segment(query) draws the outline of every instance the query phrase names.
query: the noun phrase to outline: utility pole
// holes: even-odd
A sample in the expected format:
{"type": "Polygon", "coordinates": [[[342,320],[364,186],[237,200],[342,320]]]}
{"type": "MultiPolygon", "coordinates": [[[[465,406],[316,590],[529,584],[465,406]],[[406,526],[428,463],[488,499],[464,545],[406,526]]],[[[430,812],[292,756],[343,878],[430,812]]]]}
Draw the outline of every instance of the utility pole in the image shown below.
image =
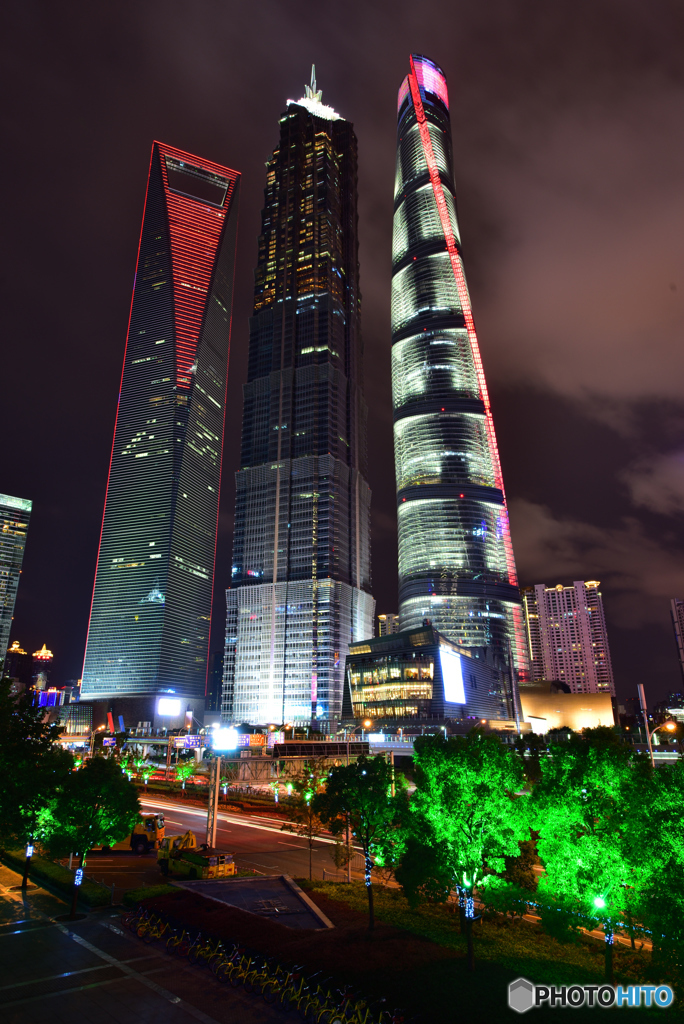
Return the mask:
{"type": "Polygon", "coordinates": [[[648,748],[652,767],[655,767],[654,758],[648,720],[644,688],[643,684],[639,683],[638,686],[638,690],[640,705],[644,720],[644,724],[648,748]]]}
{"type": "Polygon", "coordinates": [[[221,757],[215,757],[211,763],[211,770],[209,790],[207,825],[206,842],[209,847],[214,848],[216,844],[217,817],[220,781],[221,757]]]}

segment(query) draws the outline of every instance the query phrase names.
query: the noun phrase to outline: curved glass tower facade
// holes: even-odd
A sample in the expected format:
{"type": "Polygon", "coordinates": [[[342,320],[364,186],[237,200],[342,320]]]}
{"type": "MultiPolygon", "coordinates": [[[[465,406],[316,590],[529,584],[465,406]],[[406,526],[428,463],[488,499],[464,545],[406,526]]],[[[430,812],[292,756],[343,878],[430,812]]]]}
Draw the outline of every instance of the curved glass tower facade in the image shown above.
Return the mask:
{"type": "Polygon", "coordinates": [[[448,638],[467,647],[492,647],[521,673],[528,669],[522,613],[497,444],[461,256],[455,192],[447,86],[442,69],[422,55],[412,55],[410,73],[403,82],[398,95],[398,129],[393,240],[392,308],[392,375],[399,548],[399,610],[401,630],[417,628],[427,619],[448,638]]]}

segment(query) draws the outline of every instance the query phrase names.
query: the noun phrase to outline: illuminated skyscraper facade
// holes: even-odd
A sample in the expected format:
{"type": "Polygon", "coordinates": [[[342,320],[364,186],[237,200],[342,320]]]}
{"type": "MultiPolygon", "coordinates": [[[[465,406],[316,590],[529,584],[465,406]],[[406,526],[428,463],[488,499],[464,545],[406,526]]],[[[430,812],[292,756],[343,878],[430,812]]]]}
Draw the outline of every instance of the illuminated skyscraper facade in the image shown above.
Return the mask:
{"type": "Polygon", "coordinates": [[[594,693],[607,692],[614,696],[615,690],[600,583],[596,581],[575,581],[572,586],[555,585],[550,587],[542,584],[522,589],[522,594],[532,679],[565,682],[573,693],[594,693]]]}
{"type": "Polygon", "coordinates": [[[684,681],[684,600],[677,598],[672,598],[670,604],[671,616],[677,650],[680,669],[684,681]]]}
{"type": "Polygon", "coordinates": [[[492,648],[522,674],[527,671],[527,656],[519,592],[495,432],[461,256],[455,192],[447,86],[442,70],[424,56],[412,55],[410,72],[399,89],[392,284],[392,375],[399,554],[399,613],[401,630],[416,629],[428,618],[437,630],[461,646],[492,648]]]}
{"type": "Polygon", "coordinates": [[[370,594],[370,493],[366,480],[366,408],[363,396],[357,227],[357,145],[352,125],[323,103],[314,76],[301,101],[290,101],[280,121],[280,141],[267,164],[267,180],[255,280],[254,312],[250,322],[248,379],[245,386],[241,462],[237,483],[232,581],[228,596],[222,717],[232,722],[318,722],[323,730],[340,717],[346,654],[350,643],[372,634],[374,602],[370,594]]]}
{"type": "Polygon", "coordinates": [[[0,667],[4,661],[9,641],[16,597],[20,578],[32,505],[31,500],[0,494],[0,667]]]}
{"type": "MultiPolygon", "coordinates": [[[[88,635],[81,693],[82,699],[145,697],[152,715],[157,694],[168,695],[166,708],[176,707],[173,700],[203,702],[206,684],[230,330],[239,179],[238,173],[155,141],[152,152],[88,635]]],[[[141,705],[139,717],[149,720],[141,705]]]]}

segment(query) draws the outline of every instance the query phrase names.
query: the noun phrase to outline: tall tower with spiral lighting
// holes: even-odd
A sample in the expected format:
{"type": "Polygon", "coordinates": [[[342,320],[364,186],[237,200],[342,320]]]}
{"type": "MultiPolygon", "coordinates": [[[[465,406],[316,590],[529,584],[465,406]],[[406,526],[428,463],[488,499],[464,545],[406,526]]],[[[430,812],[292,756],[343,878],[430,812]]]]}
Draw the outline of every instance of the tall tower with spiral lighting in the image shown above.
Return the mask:
{"type": "Polygon", "coordinates": [[[414,54],[398,95],[398,127],[393,240],[392,307],[392,375],[399,548],[399,613],[401,630],[417,628],[427,619],[446,637],[466,647],[489,647],[521,674],[528,670],[524,626],[497,442],[463,266],[457,215],[447,85],[443,71],[428,58],[414,54]]]}

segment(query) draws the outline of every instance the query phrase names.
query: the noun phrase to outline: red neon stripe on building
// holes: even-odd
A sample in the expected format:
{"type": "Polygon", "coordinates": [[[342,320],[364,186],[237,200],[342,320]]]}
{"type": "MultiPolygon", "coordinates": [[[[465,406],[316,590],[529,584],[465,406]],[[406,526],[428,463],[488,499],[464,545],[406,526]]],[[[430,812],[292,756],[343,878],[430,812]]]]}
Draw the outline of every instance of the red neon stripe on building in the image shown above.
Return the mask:
{"type": "Polygon", "coordinates": [[[225,167],[156,142],[159,151],[167,208],[171,247],[174,301],[176,379],[177,387],[189,389],[192,382],[192,370],[195,363],[199,336],[206,310],[206,304],[225,216],[229,210],[236,179],[236,173],[225,167]],[[223,206],[219,208],[171,191],[169,187],[165,156],[174,158],[211,173],[218,174],[229,182],[223,206]]]}
{"type": "Polygon", "coordinates": [[[505,514],[500,520],[509,582],[517,587],[517,576],[512,547],[503,479],[487,387],[464,273],[445,199],[417,80],[413,58],[411,56],[411,72],[408,78],[420,133],[423,150],[453,271],[471,350],[481,396],[485,409],[487,439],[493,466],[496,485],[503,493],[505,514]]]}

